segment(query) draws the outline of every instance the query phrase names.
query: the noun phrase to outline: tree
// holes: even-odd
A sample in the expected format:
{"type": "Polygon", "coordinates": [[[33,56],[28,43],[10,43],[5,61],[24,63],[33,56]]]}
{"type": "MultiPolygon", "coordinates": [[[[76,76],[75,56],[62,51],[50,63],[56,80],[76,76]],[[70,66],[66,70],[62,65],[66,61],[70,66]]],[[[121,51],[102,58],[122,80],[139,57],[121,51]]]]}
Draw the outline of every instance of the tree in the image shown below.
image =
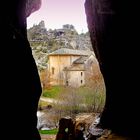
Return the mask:
{"type": "Polygon", "coordinates": [[[93,61],[88,68],[89,68],[88,71],[87,71],[85,76],[86,80],[86,87],[87,87],[89,91],[86,96],[86,100],[85,103],[86,101],[88,111],[95,112],[99,112],[101,113],[103,109],[105,102],[105,87],[104,80],[102,75],[97,61],[93,61]]]}
{"type": "Polygon", "coordinates": [[[43,90],[44,90],[51,87],[51,83],[50,85],[51,81],[51,76],[50,72],[46,69],[44,71],[43,69],[40,73],[40,77],[43,90]]]}

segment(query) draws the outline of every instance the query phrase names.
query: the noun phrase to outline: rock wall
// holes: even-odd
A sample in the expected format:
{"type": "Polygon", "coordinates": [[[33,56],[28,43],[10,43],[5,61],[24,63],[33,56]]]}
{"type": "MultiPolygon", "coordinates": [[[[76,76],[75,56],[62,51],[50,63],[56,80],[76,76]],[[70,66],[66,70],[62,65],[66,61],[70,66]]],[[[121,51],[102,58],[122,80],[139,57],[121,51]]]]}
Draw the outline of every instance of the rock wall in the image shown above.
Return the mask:
{"type": "Polygon", "coordinates": [[[106,103],[101,119],[100,124],[103,128],[107,128],[112,130],[115,132],[120,134],[134,137],[138,134],[136,129],[134,129],[136,126],[136,122],[139,122],[138,115],[137,116],[138,111],[139,101],[137,101],[138,97],[138,93],[139,87],[138,83],[136,82],[136,78],[139,74],[137,67],[138,67],[138,53],[137,55],[138,48],[135,44],[140,42],[137,39],[137,29],[138,27],[136,22],[137,18],[133,17],[130,18],[130,15],[136,15],[135,10],[130,10],[131,8],[136,6],[136,4],[127,2],[122,2],[115,0],[86,0],[85,5],[88,26],[94,50],[99,61],[101,70],[105,81],[106,89],[106,103]]]}
{"type": "MultiPolygon", "coordinates": [[[[134,137],[138,136],[138,129],[135,128],[139,123],[139,81],[139,70],[138,66],[139,62],[139,55],[138,46],[140,45],[138,35],[139,34],[138,30],[139,24],[138,20],[137,3],[133,2],[124,1],[124,3],[117,0],[86,0],[85,4],[88,24],[92,41],[96,55],[99,61],[101,70],[106,84],[106,104],[101,119],[100,123],[102,127],[111,129],[115,132],[120,134],[134,137]]],[[[26,16],[30,14],[26,14],[26,0],[14,0],[12,1],[2,1],[0,13],[3,20],[0,24],[2,28],[1,33],[1,51],[4,56],[1,55],[1,77],[0,81],[1,85],[1,101],[7,102],[6,105],[1,102],[1,120],[5,123],[1,123],[1,137],[6,137],[6,139],[20,140],[17,134],[21,134],[21,139],[26,139],[35,140],[41,139],[37,133],[36,124],[36,113],[38,101],[41,91],[40,82],[37,70],[29,45],[27,38],[26,23],[26,16]],[[7,136],[7,131],[7,126],[11,126],[7,136]]]]}
{"type": "Polygon", "coordinates": [[[1,52],[4,56],[0,55],[1,63],[1,76],[0,80],[1,94],[1,103],[0,101],[1,109],[1,122],[2,120],[1,126],[2,130],[1,131],[1,137],[5,139],[12,139],[17,140],[21,139],[40,140],[40,137],[36,128],[37,119],[36,116],[38,101],[41,93],[41,89],[40,80],[38,74],[37,68],[34,61],[29,43],[27,39],[26,22],[26,0],[14,0],[12,1],[2,1],[1,8],[1,16],[2,22],[0,23],[1,27],[1,39],[0,37],[1,45],[1,52]]]}

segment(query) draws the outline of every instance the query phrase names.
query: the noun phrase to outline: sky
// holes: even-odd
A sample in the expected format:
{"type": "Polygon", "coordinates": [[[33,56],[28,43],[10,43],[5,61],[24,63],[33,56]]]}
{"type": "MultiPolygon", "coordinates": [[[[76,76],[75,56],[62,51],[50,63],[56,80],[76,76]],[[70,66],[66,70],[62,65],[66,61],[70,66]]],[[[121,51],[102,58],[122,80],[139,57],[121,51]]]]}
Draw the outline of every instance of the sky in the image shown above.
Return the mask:
{"type": "Polygon", "coordinates": [[[60,29],[65,24],[70,24],[74,25],[75,29],[79,32],[77,33],[84,33],[88,31],[87,27],[86,18],[85,12],[84,5],[85,0],[42,0],[42,4],[41,8],[37,11],[31,14],[27,19],[27,28],[29,28],[33,26],[34,24],[38,24],[41,20],[44,20],[45,22],[45,27],[48,29],[46,30],[53,29],[60,29]]]}

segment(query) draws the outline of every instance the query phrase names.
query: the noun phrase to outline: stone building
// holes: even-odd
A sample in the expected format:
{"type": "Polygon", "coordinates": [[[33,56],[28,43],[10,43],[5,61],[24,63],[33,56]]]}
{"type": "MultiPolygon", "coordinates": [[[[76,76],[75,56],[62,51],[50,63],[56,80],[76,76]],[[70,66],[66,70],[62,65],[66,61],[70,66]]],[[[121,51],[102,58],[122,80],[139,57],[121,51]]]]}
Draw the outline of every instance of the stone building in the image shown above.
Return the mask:
{"type": "Polygon", "coordinates": [[[48,55],[49,58],[48,67],[51,79],[51,85],[62,85],[78,87],[85,85],[86,79],[85,81],[86,72],[91,69],[90,68],[89,65],[93,63],[92,62],[96,60],[94,54],[94,52],[90,51],[80,50],[76,50],[64,48],[62,48],[53,52],[48,55]],[[87,67],[88,64],[88,69],[87,67]]]}

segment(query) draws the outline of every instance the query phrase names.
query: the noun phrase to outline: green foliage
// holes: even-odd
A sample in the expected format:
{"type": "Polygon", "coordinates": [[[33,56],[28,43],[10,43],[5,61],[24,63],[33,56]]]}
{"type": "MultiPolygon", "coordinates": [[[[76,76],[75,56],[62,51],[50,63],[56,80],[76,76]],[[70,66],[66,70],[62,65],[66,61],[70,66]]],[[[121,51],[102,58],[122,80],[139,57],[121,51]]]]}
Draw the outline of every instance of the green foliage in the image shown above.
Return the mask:
{"type": "Polygon", "coordinates": [[[50,88],[43,91],[42,95],[43,97],[54,98],[61,92],[62,87],[60,86],[52,86],[54,87],[50,87],[50,88]]]}
{"type": "Polygon", "coordinates": [[[50,130],[39,130],[39,133],[42,134],[52,134],[56,135],[58,131],[58,129],[54,129],[50,130]]]}

